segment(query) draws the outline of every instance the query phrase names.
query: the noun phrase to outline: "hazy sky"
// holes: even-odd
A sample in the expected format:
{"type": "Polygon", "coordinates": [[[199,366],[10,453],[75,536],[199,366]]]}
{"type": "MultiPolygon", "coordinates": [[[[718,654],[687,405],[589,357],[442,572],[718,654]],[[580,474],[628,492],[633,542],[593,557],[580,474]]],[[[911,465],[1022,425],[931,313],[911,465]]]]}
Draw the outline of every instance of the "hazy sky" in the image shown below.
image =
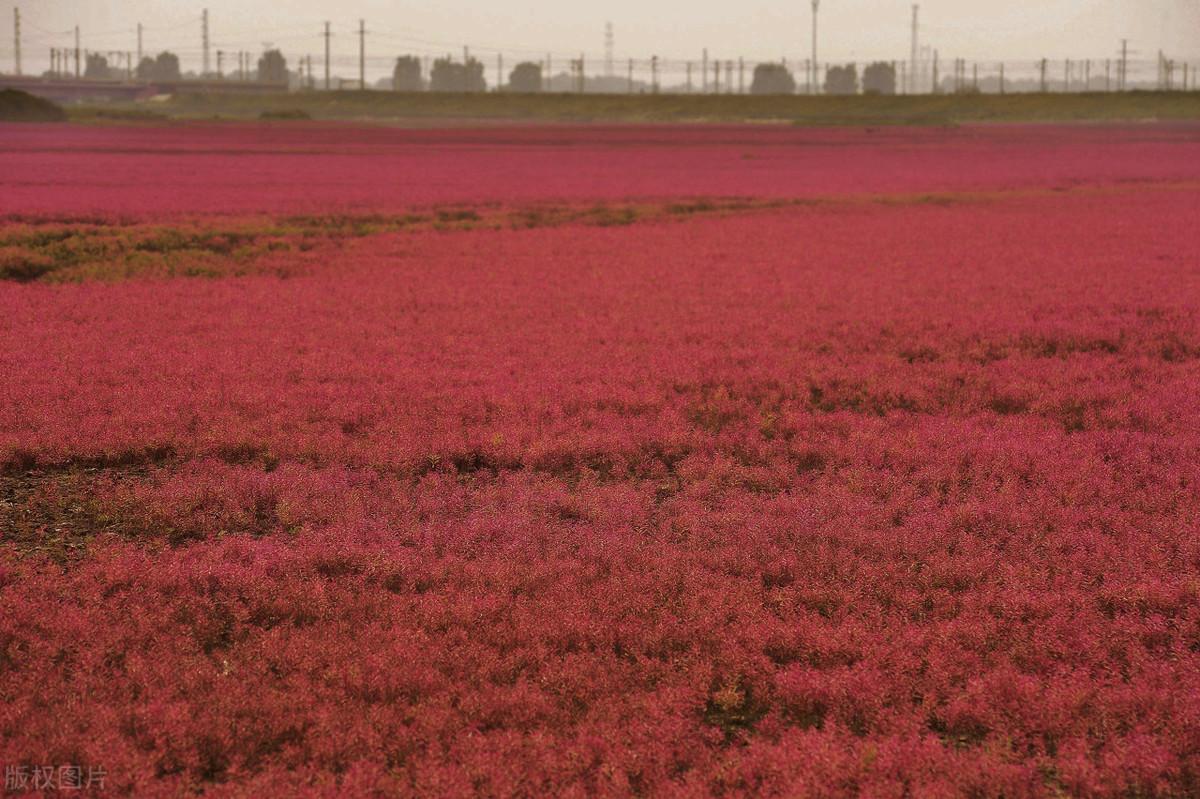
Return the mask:
{"type": "MultiPolygon", "coordinates": [[[[201,8],[209,8],[214,49],[259,51],[268,41],[291,57],[310,53],[319,59],[322,45],[317,34],[324,19],[333,22],[335,61],[347,74],[357,62],[357,37],[352,33],[360,16],[366,18],[371,72],[381,74],[395,54],[461,54],[463,44],[485,59],[501,48],[510,58],[542,56],[551,51],[559,60],[583,51],[598,62],[604,51],[604,24],[613,22],[617,57],[697,58],[705,46],[717,57],[804,58],[809,50],[811,0],[779,2],[768,0],[612,0],[583,4],[551,0],[399,2],[384,0],[17,0],[23,16],[26,72],[44,68],[49,47],[69,45],[72,36],[62,34],[79,23],[85,50],[134,50],[136,22],[146,25],[145,50],[172,49],[180,55],[186,70],[199,66],[201,8]]],[[[1200,0],[925,0],[920,3],[922,43],[938,47],[943,58],[965,57],[970,59],[1103,58],[1115,55],[1122,35],[1141,56],[1150,58],[1161,47],[1181,58],[1200,58],[1200,0]]],[[[862,60],[871,58],[904,59],[908,54],[911,5],[907,0],[822,0],[820,14],[821,58],[862,60]]],[[[12,69],[12,9],[6,7],[0,18],[0,63],[5,71],[12,69]]]]}

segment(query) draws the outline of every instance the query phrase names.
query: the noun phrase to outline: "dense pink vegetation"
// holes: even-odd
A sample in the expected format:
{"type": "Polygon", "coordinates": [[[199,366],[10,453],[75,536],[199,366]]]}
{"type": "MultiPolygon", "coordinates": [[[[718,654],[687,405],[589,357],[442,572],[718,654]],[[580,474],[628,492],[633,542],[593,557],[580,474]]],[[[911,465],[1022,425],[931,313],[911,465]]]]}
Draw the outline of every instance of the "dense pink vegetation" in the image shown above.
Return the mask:
{"type": "Polygon", "coordinates": [[[1182,123],[1172,126],[881,128],[872,130],[820,129],[774,126],[514,127],[458,130],[409,130],[385,127],[222,125],[186,127],[73,127],[0,125],[0,212],[157,214],[168,212],[383,210],[425,203],[689,196],[819,196],[871,192],[901,193],[1146,180],[1200,180],[1200,127],[1182,123]]]}
{"type": "MultiPolygon", "coordinates": [[[[307,275],[52,286],[0,284],[0,455],[21,502],[53,520],[34,542],[13,532],[0,545],[0,763],[99,763],[113,792],[173,795],[197,787],[219,794],[431,795],[1186,796],[1200,791],[1200,244],[1194,228],[1200,190],[1174,182],[1194,166],[1156,161],[1156,141],[1108,145],[1083,129],[1080,146],[1126,153],[1094,168],[1098,181],[1159,175],[1171,182],[940,201],[830,204],[624,227],[406,233],[359,239],[307,275]]],[[[1030,158],[1009,162],[1012,185],[1065,180],[1083,163],[1051,158],[1020,131],[978,133],[1030,158]]],[[[956,175],[940,160],[966,157],[916,146],[932,173],[953,186],[1004,183],[999,164],[956,175]]],[[[734,178],[717,167],[686,179],[722,192],[785,189],[770,176],[734,178]]],[[[629,143],[629,158],[659,164],[656,187],[680,154],[629,143]]],[[[863,156],[902,164],[918,157],[896,145],[863,156]]],[[[573,187],[578,194],[617,192],[616,183],[573,187]]],[[[758,141],[815,134],[747,131],[758,141]]],[[[218,158],[205,183],[235,168],[218,158]]],[[[1146,128],[1138,137],[1169,140],[1174,133],[1146,128]]],[[[831,177],[818,191],[853,191],[831,177]]],[[[624,134],[600,130],[592,149],[624,134]]]]}

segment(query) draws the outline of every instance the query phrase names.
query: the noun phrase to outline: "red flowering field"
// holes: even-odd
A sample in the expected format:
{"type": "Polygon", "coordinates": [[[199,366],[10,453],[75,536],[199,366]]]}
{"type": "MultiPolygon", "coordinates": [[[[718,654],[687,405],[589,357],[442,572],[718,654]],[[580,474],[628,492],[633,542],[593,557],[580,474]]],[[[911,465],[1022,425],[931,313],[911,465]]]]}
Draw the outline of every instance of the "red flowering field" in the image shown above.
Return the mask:
{"type": "Polygon", "coordinates": [[[833,130],[751,127],[510,127],[448,131],[298,125],[0,129],[0,762],[18,776],[69,763],[104,779],[83,792],[107,796],[386,796],[1190,797],[1200,790],[1200,127],[1176,126],[833,130]]]}

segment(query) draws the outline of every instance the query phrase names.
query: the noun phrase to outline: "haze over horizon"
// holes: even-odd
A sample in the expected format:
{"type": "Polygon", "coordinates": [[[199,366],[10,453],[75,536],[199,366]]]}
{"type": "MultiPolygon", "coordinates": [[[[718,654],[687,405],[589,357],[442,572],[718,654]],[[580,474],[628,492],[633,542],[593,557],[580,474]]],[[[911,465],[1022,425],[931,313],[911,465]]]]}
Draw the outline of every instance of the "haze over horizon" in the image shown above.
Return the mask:
{"type": "MultiPolygon", "coordinates": [[[[444,0],[435,7],[399,4],[382,0],[344,0],[335,7],[315,0],[298,0],[258,5],[232,0],[29,0],[10,5],[0,17],[0,70],[11,70],[13,61],[12,6],[22,9],[25,72],[44,70],[49,48],[73,46],[72,27],[80,25],[84,50],[125,52],[136,48],[136,23],[145,25],[144,46],[147,53],[168,49],[180,55],[185,70],[197,70],[201,62],[200,14],[209,9],[212,50],[259,52],[268,43],[294,59],[307,54],[319,62],[323,46],[319,33],[324,20],[332,22],[335,71],[348,72],[357,62],[358,18],[367,20],[368,69],[373,76],[387,73],[391,59],[402,54],[461,56],[464,45],[485,60],[500,52],[511,58],[576,57],[581,51],[598,65],[603,55],[605,22],[614,24],[616,58],[698,58],[703,48],[717,58],[800,59],[808,57],[812,7],[808,0],[785,3],[754,0],[741,4],[664,0],[652,7],[626,0],[579,8],[545,0],[515,0],[499,7],[466,0],[444,0]]],[[[1014,0],[1004,3],[975,0],[925,0],[921,4],[921,44],[938,48],[944,59],[1115,58],[1121,37],[1128,38],[1134,58],[1153,59],[1159,48],[1180,59],[1200,57],[1200,0],[1014,0]]],[[[909,54],[911,3],[905,0],[822,0],[819,22],[821,60],[905,59],[909,54]]]]}

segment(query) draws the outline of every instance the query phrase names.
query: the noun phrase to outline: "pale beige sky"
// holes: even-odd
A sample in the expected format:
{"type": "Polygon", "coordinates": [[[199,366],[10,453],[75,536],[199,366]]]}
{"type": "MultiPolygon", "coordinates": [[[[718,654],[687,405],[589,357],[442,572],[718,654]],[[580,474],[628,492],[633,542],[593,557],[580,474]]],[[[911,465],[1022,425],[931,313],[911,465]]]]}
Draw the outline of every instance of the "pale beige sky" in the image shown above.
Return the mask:
{"type": "MultiPolygon", "coordinates": [[[[510,58],[543,57],[548,51],[560,60],[581,52],[598,61],[604,53],[604,23],[614,23],[616,57],[698,58],[703,47],[721,58],[744,56],[749,59],[802,58],[808,56],[812,0],[656,0],[618,0],[584,5],[553,0],[398,2],[391,0],[17,0],[0,16],[0,63],[6,71],[12,63],[12,5],[23,14],[26,72],[43,66],[49,47],[70,45],[69,29],[80,24],[85,49],[125,51],[136,47],[135,24],[144,23],[146,50],[172,49],[181,55],[186,70],[198,67],[200,59],[200,12],[209,8],[213,48],[257,50],[269,42],[291,56],[321,53],[320,25],[328,18],[333,25],[335,62],[344,73],[357,65],[357,39],[353,32],[360,17],[366,18],[371,73],[382,74],[393,56],[410,52],[423,55],[461,52],[465,44],[484,59],[502,49],[510,58]]],[[[963,57],[972,59],[1103,58],[1114,56],[1124,35],[1141,57],[1152,58],[1160,47],[1182,59],[1200,57],[1200,0],[924,0],[921,4],[921,42],[938,48],[943,58],[963,57]]],[[[907,0],[820,0],[821,59],[904,59],[908,53],[912,3],[907,0]]]]}

